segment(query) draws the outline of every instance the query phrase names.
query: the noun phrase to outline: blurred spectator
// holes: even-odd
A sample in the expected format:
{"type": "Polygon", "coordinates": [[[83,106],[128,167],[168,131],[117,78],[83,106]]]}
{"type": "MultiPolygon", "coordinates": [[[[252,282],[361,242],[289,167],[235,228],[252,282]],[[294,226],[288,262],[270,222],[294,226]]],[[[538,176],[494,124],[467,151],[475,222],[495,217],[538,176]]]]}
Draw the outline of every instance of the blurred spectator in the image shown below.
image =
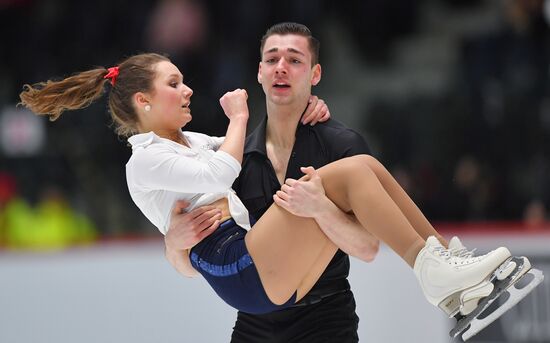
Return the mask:
{"type": "Polygon", "coordinates": [[[0,149],[6,156],[15,157],[22,157],[35,156],[39,154],[45,143],[45,122],[29,111],[25,109],[19,109],[10,106],[0,110],[0,149]]]}
{"type": "MultiPolygon", "coordinates": [[[[446,0],[442,2],[424,2],[401,0],[390,2],[378,0],[335,2],[317,0],[264,2],[241,0],[223,2],[194,0],[120,1],[80,2],[61,0],[7,0],[0,3],[0,27],[5,34],[4,49],[0,49],[0,108],[4,109],[0,125],[0,167],[19,180],[18,197],[2,204],[1,216],[5,219],[6,208],[23,222],[32,221],[49,207],[62,218],[63,208],[85,210],[104,235],[149,234],[148,223],[132,204],[126,188],[123,165],[130,153],[128,147],[109,130],[106,103],[101,101],[80,112],[52,124],[44,120],[34,123],[15,117],[19,112],[13,110],[23,83],[32,83],[53,75],[61,76],[96,65],[109,66],[125,56],[148,50],[168,53],[185,76],[185,81],[194,91],[192,105],[194,120],[187,129],[222,136],[228,124],[217,101],[226,90],[247,87],[251,108],[264,101],[256,80],[259,57],[258,41],[268,26],[279,21],[300,21],[322,36],[334,21],[343,25],[343,32],[363,55],[370,68],[377,66],[376,72],[392,74],[398,70],[391,64],[407,58],[397,56],[398,44],[442,35],[462,44],[452,63],[458,62],[459,68],[455,82],[444,96],[411,92],[398,96],[381,86],[376,95],[370,97],[367,130],[377,156],[395,172],[397,178],[431,219],[448,220],[540,218],[550,205],[550,143],[550,43],[549,26],[550,0],[508,0],[493,2],[478,0],[446,0]],[[472,30],[461,40],[456,25],[460,24],[462,10],[475,11],[475,6],[498,8],[501,16],[499,25],[472,30]],[[37,207],[40,189],[49,184],[56,184],[62,193],[72,195],[63,201],[46,201],[37,207]],[[443,9],[452,19],[438,32],[429,32],[430,16],[443,9]],[[380,66],[369,62],[385,62],[380,66]]],[[[347,85],[326,83],[326,96],[340,96],[347,85]]],[[[330,61],[321,57],[326,77],[330,77],[330,61]]],[[[345,48],[347,39],[321,51],[345,48]]],[[[329,105],[341,103],[341,98],[329,99],[329,105]]],[[[262,117],[264,113],[251,113],[252,120],[262,117]]],[[[4,228],[0,233],[0,242],[6,242],[4,228]]],[[[364,72],[358,65],[357,74],[364,72]]]]}
{"type": "Polygon", "coordinates": [[[215,105],[221,95],[216,88],[217,84],[217,46],[215,36],[210,34],[210,19],[205,2],[196,0],[160,0],[155,5],[147,21],[144,44],[150,52],[167,53],[172,61],[184,75],[184,82],[195,91],[192,100],[193,120],[188,130],[203,132],[213,135],[222,136],[227,125],[220,107],[215,105]]]}
{"type": "Polygon", "coordinates": [[[402,166],[398,165],[391,170],[391,173],[395,179],[404,190],[409,194],[414,194],[415,192],[415,188],[414,190],[415,185],[413,181],[409,171],[405,168],[402,166]]]}
{"type": "Polygon", "coordinates": [[[174,59],[184,59],[190,55],[201,53],[206,43],[208,36],[208,26],[207,15],[202,2],[194,0],[163,0],[158,3],[150,17],[147,33],[147,44],[150,49],[167,53],[174,59]]]}
{"type": "Polygon", "coordinates": [[[392,45],[397,39],[405,35],[413,33],[417,27],[420,2],[413,0],[396,0],[392,1],[378,0],[368,0],[364,1],[341,1],[333,3],[334,9],[342,13],[343,19],[349,26],[351,36],[355,39],[361,52],[366,59],[372,62],[380,62],[387,63],[390,59],[390,53],[392,45]]]}
{"type": "Polygon", "coordinates": [[[77,212],[70,206],[61,190],[53,186],[49,186],[43,192],[42,197],[35,210],[35,222],[33,228],[27,236],[27,240],[22,242],[21,247],[27,247],[33,249],[54,249],[86,244],[93,242],[96,238],[97,232],[92,222],[85,216],[77,212]]]}
{"type": "Polygon", "coordinates": [[[14,178],[6,174],[0,174],[0,243],[10,249],[51,250],[64,248],[93,242],[97,236],[97,231],[91,221],[86,217],[74,211],[69,205],[58,189],[51,187],[44,192],[41,200],[35,208],[17,194],[14,178]]]}
{"type": "Polygon", "coordinates": [[[447,196],[446,203],[448,212],[446,217],[452,220],[475,220],[486,219],[486,215],[491,200],[491,187],[483,172],[481,167],[477,160],[471,156],[464,156],[459,159],[455,168],[453,180],[450,189],[446,190],[447,196]]]}
{"type": "Polygon", "coordinates": [[[11,201],[16,197],[16,182],[14,177],[10,173],[0,171],[0,246],[5,246],[8,221],[8,205],[11,205],[11,201]]]}
{"type": "Polygon", "coordinates": [[[527,205],[524,210],[523,219],[526,224],[530,227],[537,227],[543,225],[547,219],[547,214],[545,206],[543,202],[539,200],[531,200],[527,205]]]}

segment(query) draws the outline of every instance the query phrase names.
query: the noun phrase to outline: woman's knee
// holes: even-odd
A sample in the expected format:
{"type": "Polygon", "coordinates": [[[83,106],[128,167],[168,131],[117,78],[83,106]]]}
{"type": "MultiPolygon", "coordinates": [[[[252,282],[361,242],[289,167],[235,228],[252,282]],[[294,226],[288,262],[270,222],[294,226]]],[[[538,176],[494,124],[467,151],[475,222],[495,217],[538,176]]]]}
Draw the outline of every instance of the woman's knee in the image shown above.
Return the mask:
{"type": "Polygon", "coordinates": [[[364,154],[362,155],[358,155],[356,156],[358,160],[367,165],[369,169],[373,171],[376,175],[377,177],[381,177],[387,170],[385,167],[381,162],[371,155],[368,155],[364,154]]]}
{"type": "Polygon", "coordinates": [[[375,159],[372,155],[364,154],[359,154],[346,158],[357,163],[360,163],[365,164],[370,167],[376,165],[377,161],[379,163],[376,158],[375,159]]]}
{"type": "Polygon", "coordinates": [[[375,158],[374,156],[366,154],[363,154],[354,156],[353,157],[364,163],[372,169],[379,168],[383,168],[383,166],[380,161],[375,158]]]}
{"type": "Polygon", "coordinates": [[[350,157],[350,167],[354,172],[358,173],[363,177],[375,177],[376,175],[374,168],[377,168],[376,164],[378,161],[370,155],[361,154],[363,155],[357,155],[350,157]]]}

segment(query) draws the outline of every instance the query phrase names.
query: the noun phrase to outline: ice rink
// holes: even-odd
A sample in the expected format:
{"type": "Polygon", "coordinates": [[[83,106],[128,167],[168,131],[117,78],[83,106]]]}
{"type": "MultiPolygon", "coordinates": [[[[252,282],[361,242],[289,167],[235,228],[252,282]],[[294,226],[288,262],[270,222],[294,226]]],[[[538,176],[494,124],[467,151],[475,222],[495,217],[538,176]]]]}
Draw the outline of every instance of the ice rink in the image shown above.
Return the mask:
{"type": "MultiPolygon", "coordinates": [[[[65,343],[130,342],[135,343],[228,342],[236,313],[219,299],[202,279],[187,279],[178,275],[164,259],[162,241],[124,242],[107,242],[87,248],[51,253],[34,253],[0,252],[0,343],[25,343],[48,342],[65,343]]],[[[412,272],[397,256],[383,245],[374,263],[366,264],[352,258],[350,281],[357,300],[357,312],[360,318],[359,333],[361,342],[451,342],[448,333],[454,323],[425,301],[412,272]]],[[[548,278],[536,291],[471,342],[550,342],[550,289],[548,278]]],[[[542,233],[463,235],[466,246],[475,247],[482,252],[499,245],[506,245],[516,254],[526,254],[535,266],[550,276],[550,233],[542,233]]]]}

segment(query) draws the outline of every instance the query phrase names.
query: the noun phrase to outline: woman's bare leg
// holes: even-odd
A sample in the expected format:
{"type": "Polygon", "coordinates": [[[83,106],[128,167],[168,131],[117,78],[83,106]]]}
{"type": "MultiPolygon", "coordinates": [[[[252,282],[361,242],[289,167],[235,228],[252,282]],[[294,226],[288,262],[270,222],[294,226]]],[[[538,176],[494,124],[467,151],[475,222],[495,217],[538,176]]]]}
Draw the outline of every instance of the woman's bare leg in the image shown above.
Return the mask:
{"type": "MultiPolygon", "coordinates": [[[[299,297],[309,290],[329,263],[336,251],[334,244],[326,237],[313,220],[297,217],[274,205],[263,215],[246,237],[246,244],[258,270],[263,285],[270,299],[277,304],[285,303],[297,289],[299,297]]],[[[418,253],[425,243],[424,239],[418,234],[384,188],[373,171],[368,165],[366,156],[357,156],[337,161],[319,169],[327,196],[339,207],[348,213],[351,209],[365,228],[387,244],[408,263],[412,266],[418,253]]]]}
{"type": "Polygon", "coordinates": [[[367,156],[365,159],[367,164],[371,168],[386,191],[402,212],[413,227],[423,239],[427,239],[430,236],[434,236],[446,247],[448,246],[448,242],[438,233],[413,201],[389,172],[378,160],[371,156],[367,156]]]}
{"type": "Polygon", "coordinates": [[[373,170],[369,165],[370,156],[364,155],[353,156],[330,164],[318,170],[327,196],[341,209],[346,212],[352,211],[362,225],[371,233],[385,243],[401,257],[412,267],[418,253],[425,244],[425,240],[415,229],[384,187],[373,170]]]}
{"type": "Polygon", "coordinates": [[[246,246],[255,264],[266,292],[271,301],[276,304],[284,303],[297,291],[297,300],[301,299],[311,288],[318,279],[338,249],[320,229],[314,220],[295,216],[276,205],[272,205],[268,210],[255,224],[245,237],[246,246]]]}

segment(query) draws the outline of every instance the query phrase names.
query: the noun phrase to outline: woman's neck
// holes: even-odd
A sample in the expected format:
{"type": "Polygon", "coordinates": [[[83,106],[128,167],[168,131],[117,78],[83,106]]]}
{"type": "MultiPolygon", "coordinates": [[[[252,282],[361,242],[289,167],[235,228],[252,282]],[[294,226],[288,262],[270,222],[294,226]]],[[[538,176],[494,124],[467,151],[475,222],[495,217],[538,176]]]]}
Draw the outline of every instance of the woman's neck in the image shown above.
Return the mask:
{"type": "Polygon", "coordinates": [[[189,147],[189,144],[186,139],[182,131],[180,130],[153,130],[154,133],[163,138],[168,139],[177,143],[189,147]]]}

